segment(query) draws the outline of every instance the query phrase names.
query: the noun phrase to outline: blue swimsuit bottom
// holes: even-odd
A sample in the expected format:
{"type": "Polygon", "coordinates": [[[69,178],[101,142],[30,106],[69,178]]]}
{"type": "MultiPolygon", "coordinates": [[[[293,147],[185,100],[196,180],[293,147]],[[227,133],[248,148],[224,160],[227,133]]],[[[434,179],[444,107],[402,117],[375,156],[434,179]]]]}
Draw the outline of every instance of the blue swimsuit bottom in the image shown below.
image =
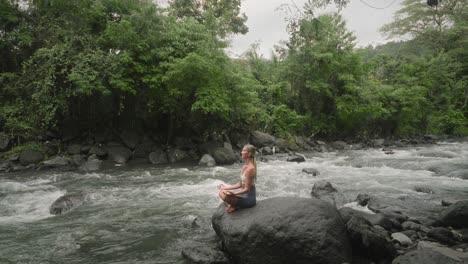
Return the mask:
{"type": "Polygon", "coordinates": [[[256,189],[254,184],[252,187],[251,185],[249,192],[244,194],[239,195],[237,196],[238,198],[236,206],[240,208],[248,208],[252,207],[256,205],[256,189]]]}

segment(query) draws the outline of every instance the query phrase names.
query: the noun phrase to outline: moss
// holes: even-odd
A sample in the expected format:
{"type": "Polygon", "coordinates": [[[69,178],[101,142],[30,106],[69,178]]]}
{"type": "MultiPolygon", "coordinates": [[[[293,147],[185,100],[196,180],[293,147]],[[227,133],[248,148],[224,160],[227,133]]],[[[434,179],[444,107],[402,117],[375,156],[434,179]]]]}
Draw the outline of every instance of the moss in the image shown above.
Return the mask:
{"type": "Polygon", "coordinates": [[[10,150],[6,152],[5,153],[5,157],[10,157],[17,154],[21,153],[22,151],[29,150],[34,150],[44,153],[44,151],[41,144],[40,144],[36,142],[28,142],[30,143],[25,143],[25,144],[14,147],[10,150]]]}

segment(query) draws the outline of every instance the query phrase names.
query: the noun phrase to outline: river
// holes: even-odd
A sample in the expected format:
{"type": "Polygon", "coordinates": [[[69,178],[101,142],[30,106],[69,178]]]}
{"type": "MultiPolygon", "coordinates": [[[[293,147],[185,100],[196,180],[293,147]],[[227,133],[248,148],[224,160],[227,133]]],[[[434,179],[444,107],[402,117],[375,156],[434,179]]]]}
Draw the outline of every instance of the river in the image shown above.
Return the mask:
{"type": "MultiPolygon", "coordinates": [[[[215,234],[211,227],[211,216],[220,203],[216,187],[220,182],[233,183],[238,180],[241,164],[213,167],[202,167],[192,164],[182,164],[167,166],[131,165],[109,168],[97,173],[56,172],[48,171],[29,173],[0,175],[0,263],[114,263],[184,263],[180,250],[192,240],[210,240],[215,234]],[[49,214],[49,206],[66,192],[86,191],[87,199],[84,204],[62,215],[54,216],[49,214]]],[[[258,162],[258,173],[257,190],[259,200],[279,196],[309,197],[314,182],[325,179],[331,182],[352,202],[359,193],[391,198],[410,197],[418,200],[432,208],[438,208],[442,199],[449,201],[468,199],[468,142],[444,142],[434,145],[395,149],[394,154],[388,155],[378,149],[353,150],[321,153],[303,153],[308,157],[304,163],[286,162],[286,154],[270,156],[268,162],[258,162]],[[321,174],[316,177],[303,173],[302,168],[317,168],[321,174]],[[434,193],[421,193],[414,190],[414,186],[429,186],[434,193]]],[[[359,208],[354,202],[346,206],[359,208]]]]}

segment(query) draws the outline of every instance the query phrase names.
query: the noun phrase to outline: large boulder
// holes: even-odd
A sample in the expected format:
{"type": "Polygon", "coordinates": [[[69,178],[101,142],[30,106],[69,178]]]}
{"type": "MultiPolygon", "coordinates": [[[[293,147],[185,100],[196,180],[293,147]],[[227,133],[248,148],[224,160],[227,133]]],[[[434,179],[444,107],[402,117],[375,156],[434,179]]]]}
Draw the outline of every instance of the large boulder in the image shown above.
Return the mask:
{"type": "Polygon", "coordinates": [[[97,159],[89,159],[78,167],[79,170],[85,172],[89,172],[96,171],[100,170],[102,165],[102,161],[96,158],[97,159]]]}
{"type": "Polygon", "coordinates": [[[210,243],[204,243],[196,241],[190,241],[181,251],[182,256],[186,258],[190,263],[213,264],[230,264],[229,260],[223,251],[222,251],[215,246],[210,243]]]}
{"type": "Polygon", "coordinates": [[[220,148],[216,148],[210,153],[213,157],[215,160],[217,164],[232,164],[239,160],[237,158],[237,157],[232,149],[231,147],[231,149],[224,147],[220,148]]]}
{"type": "Polygon", "coordinates": [[[454,245],[458,242],[457,239],[452,231],[442,227],[438,227],[431,229],[427,234],[428,237],[447,245],[454,245]]]}
{"type": "Polygon", "coordinates": [[[50,207],[50,214],[59,215],[64,213],[84,203],[85,199],[85,194],[81,192],[80,193],[68,194],[62,196],[55,201],[50,207]]]}
{"type": "Polygon", "coordinates": [[[325,202],[317,199],[282,197],[276,197],[257,202],[255,207],[239,210],[233,213],[226,213],[224,203],[220,205],[212,218],[213,228],[221,238],[227,252],[236,263],[274,264],[279,263],[306,263],[329,264],[351,262],[351,248],[344,224],[336,208],[325,202]]]}
{"type": "Polygon", "coordinates": [[[40,162],[44,159],[44,154],[43,156],[42,152],[35,150],[25,150],[20,153],[19,158],[21,165],[26,166],[32,164],[36,164],[40,162]]]}
{"type": "Polygon", "coordinates": [[[67,158],[62,156],[58,156],[51,159],[47,160],[43,162],[44,165],[50,168],[54,168],[65,167],[69,166],[71,162],[70,159],[67,158]]]}
{"type": "Polygon", "coordinates": [[[161,149],[155,149],[154,151],[149,154],[148,158],[151,164],[163,164],[168,162],[167,154],[161,149]]]}
{"type": "Polygon", "coordinates": [[[214,158],[209,154],[204,154],[206,155],[203,155],[199,162],[199,165],[207,166],[209,167],[216,166],[216,162],[214,158]]]}
{"type": "Polygon", "coordinates": [[[382,227],[387,230],[391,230],[393,226],[391,221],[381,214],[377,213],[375,214],[371,214],[361,211],[357,210],[347,207],[343,207],[339,209],[340,214],[342,217],[345,223],[347,223],[353,216],[357,215],[364,218],[368,221],[373,225],[378,225],[382,227]]]}
{"type": "Polygon", "coordinates": [[[132,151],[129,149],[125,147],[121,146],[112,146],[108,148],[108,155],[110,160],[116,163],[120,164],[124,164],[128,162],[132,156],[132,151]]]}
{"type": "Polygon", "coordinates": [[[340,207],[346,203],[346,199],[344,195],[336,189],[335,189],[331,183],[325,180],[321,180],[313,184],[311,195],[311,196],[331,203],[332,204],[337,207],[340,207]]]}
{"type": "Polygon", "coordinates": [[[437,221],[437,224],[443,226],[450,226],[454,228],[468,228],[468,199],[463,201],[459,201],[453,204],[444,210],[440,215],[437,221]]]}
{"type": "Polygon", "coordinates": [[[266,146],[270,146],[275,144],[275,138],[272,136],[266,133],[258,131],[254,131],[252,132],[251,133],[250,142],[255,146],[258,148],[264,147],[266,146]]]}
{"type": "Polygon", "coordinates": [[[133,150],[140,142],[140,135],[136,132],[132,130],[124,130],[120,135],[120,137],[125,146],[133,150]]]}

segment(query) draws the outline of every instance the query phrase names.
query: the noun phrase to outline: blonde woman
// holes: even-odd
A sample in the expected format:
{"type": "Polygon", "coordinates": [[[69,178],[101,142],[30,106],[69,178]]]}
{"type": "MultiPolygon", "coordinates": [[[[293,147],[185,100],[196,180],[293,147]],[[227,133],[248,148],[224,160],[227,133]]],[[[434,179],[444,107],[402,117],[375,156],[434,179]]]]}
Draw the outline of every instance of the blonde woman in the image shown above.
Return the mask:
{"type": "Polygon", "coordinates": [[[251,145],[245,145],[241,153],[242,157],[245,162],[241,170],[240,180],[237,184],[231,185],[226,185],[222,184],[218,185],[219,193],[219,197],[228,205],[226,211],[229,213],[233,212],[239,208],[246,208],[253,207],[256,203],[256,188],[255,188],[257,168],[255,158],[255,147],[251,145]]]}

